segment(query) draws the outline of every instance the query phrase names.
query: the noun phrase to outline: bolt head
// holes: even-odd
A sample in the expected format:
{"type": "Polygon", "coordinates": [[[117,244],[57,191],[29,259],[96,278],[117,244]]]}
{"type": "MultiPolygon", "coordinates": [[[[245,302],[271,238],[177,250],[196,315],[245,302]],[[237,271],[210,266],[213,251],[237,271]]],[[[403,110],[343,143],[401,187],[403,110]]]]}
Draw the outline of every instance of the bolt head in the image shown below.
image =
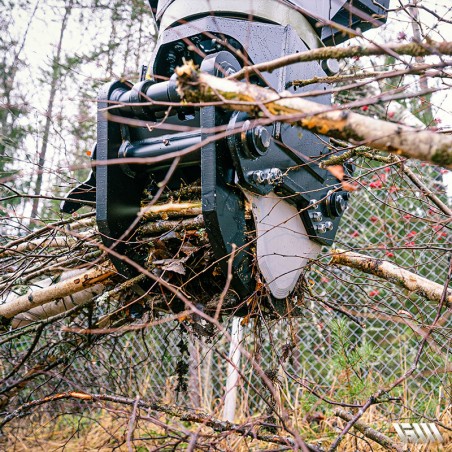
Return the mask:
{"type": "Polygon", "coordinates": [[[271,140],[271,136],[269,132],[266,128],[262,126],[258,126],[255,130],[255,136],[257,137],[258,141],[258,142],[262,147],[266,149],[270,146],[271,140]]]}
{"type": "Polygon", "coordinates": [[[265,182],[265,179],[263,171],[257,170],[259,171],[254,171],[252,174],[252,178],[254,182],[261,184],[265,182]]]}
{"type": "Polygon", "coordinates": [[[319,211],[313,211],[315,212],[311,212],[310,215],[311,219],[315,222],[321,222],[323,219],[322,213],[319,211]]]}
{"type": "Polygon", "coordinates": [[[340,68],[338,61],[335,59],[330,59],[326,60],[323,60],[321,64],[322,68],[325,72],[326,74],[331,76],[335,75],[339,72],[340,68]]]}
{"type": "Polygon", "coordinates": [[[266,153],[271,143],[271,135],[269,131],[265,127],[261,126],[256,126],[252,131],[252,140],[254,147],[255,151],[258,154],[262,155],[266,153]]]}
{"type": "Polygon", "coordinates": [[[340,215],[342,213],[346,210],[347,206],[347,202],[342,195],[337,195],[335,200],[336,204],[336,209],[340,215]]]}
{"type": "Polygon", "coordinates": [[[315,224],[315,230],[320,233],[325,233],[327,230],[325,223],[315,224]]]}

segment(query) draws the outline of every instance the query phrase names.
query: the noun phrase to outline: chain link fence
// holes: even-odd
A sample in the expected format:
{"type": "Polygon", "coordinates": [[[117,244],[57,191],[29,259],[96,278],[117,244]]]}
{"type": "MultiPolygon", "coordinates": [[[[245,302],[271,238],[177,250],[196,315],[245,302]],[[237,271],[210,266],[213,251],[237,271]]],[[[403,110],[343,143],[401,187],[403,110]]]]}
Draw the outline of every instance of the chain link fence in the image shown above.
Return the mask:
{"type": "MultiPolygon", "coordinates": [[[[239,367],[237,414],[240,418],[265,412],[268,406],[268,395],[262,382],[261,369],[273,377],[281,393],[281,399],[288,409],[301,412],[315,409],[318,399],[313,392],[327,399],[353,402],[360,400],[394,381],[410,369],[416,359],[422,338],[436,314],[436,305],[380,279],[348,268],[330,266],[326,254],[307,270],[304,277],[304,290],[292,302],[301,308],[301,315],[265,321],[247,319],[243,321],[242,355],[239,367]]],[[[85,339],[60,377],[52,380],[52,388],[45,387],[48,376],[43,375],[23,397],[31,399],[55,390],[88,388],[92,391],[135,396],[200,407],[220,416],[223,410],[229,353],[231,343],[229,335],[220,332],[209,338],[197,337],[191,330],[187,336],[185,323],[170,321],[142,330],[97,338],[85,339]],[[179,386],[184,379],[187,388],[179,386]]],[[[356,250],[392,262],[443,285],[446,279],[450,249],[450,239],[442,222],[444,218],[422,195],[400,180],[402,175],[396,170],[389,172],[366,166],[356,170],[369,175],[360,180],[364,187],[351,200],[336,240],[337,247],[356,250]]],[[[390,395],[403,397],[404,404],[419,412],[435,415],[441,407],[450,402],[450,344],[452,320],[446,315],[431,336],[412,376],[390,395]]],[[[24,335],[11,351],[12,355],[26,349],[31,338],[24,335]]],[[[46,336],[40,339],[59,348],[61,337],[54,331],[54,337],[46,336]]],[[[440,188],[436,171],[431,169],[430,188],[436,191],[440,188]]],[[[3,377],[10,369],[5,362],[2,366],[3,377]]]]}

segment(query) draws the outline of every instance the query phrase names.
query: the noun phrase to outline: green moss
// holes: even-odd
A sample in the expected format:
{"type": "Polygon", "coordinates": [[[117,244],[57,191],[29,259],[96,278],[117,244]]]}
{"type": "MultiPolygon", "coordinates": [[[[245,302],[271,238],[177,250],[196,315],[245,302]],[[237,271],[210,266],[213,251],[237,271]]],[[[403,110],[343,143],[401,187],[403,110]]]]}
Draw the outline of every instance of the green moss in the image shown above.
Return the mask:
{"type": "Polygon", "coordinates": [[[440,166],[451,166],[452,164],[452,151],[449,147],[445,146],[440,148],[433,154],[432,158],[432,162],[440,166]]]}

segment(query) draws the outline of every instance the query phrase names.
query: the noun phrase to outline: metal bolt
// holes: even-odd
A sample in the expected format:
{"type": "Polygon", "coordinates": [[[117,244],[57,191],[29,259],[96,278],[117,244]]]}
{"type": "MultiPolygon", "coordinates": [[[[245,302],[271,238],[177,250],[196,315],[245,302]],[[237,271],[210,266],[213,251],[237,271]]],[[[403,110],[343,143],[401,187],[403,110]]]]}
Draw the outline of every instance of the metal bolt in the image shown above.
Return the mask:
{"type": "Polygon", "coordinates": [[[183,53],[185,50],[185,44],[181,42],[179,42],[174,46],[174,50],[179,53],[183,53]]]}
{"type": "Polygon", "coordinates": [[[317,200],[315,199],[311,199],[309,202],[308,210],[309,209],[317,209],[318,207],[317,200]]]}
{"type": "Polygon", "coordinates": [[[263,171],[257,170],[259,171],[253,171],[251,175],[253,181],[259,184],[265,183],[264,182],[264,175],[263,171]]]}
{"type": "Polygon", "coordinates": [[[340,69],[338,61],[334,59],[329,59],[327,60],[323,60],[321,63],[322,68],[328,76],[329,75],[336,75],[339,71],[340,69]]]}
{"type": "Polygon", "coordinates": [[[281,170],[277,168],[270,168],[272,169],[259,170],[251,172],[251,177],[253,181],[259,184],[275,184],[281,179],[283,175],[281,170]]]}
{"type": "Polygon", "coordinates": [[[327,231],[328,231],[332,230],[334,226],[332,222],[330,221],[326,221],[325,223],[325,227],[327,231]]]}
{"type": "Polygon", "coordinates": [[[281,180],[283,176],[283,174],[281,170],[277,168],[273,168],[270,170],[269,177],[269,182],[271,183],[275,183],[281,180]]]}
{"type": "Polygon", "coordinates": [[[317,232],[321,233],[325,233],[327,231],[327,227],[326,227],[325,223],[319,223],[321,224],[316,224],[314,227],[317,232]]]}
{"type": "Polygon", "coordinates": [[[271,141],[271,136],[269,132],[265,127],[261,126],[257,126],[254,130],[254,132],[255,142],[257,146],[262,152],[266,152],[268,149],[270,145],[271,141]]]}
{"type": "Polygon", "coordinates": [[[175,53],[171,51],[167,53],[166,59],[169,64],[170,62],[170,64],[175,62],[177,58],[175,53]]]}
{"type": "Polygon", "coordinates": [[[323,219],[323,217],[321,213],[322,212],[316,211],[309,213],[310,218],[315,222],[321,222],[323,219]]]}

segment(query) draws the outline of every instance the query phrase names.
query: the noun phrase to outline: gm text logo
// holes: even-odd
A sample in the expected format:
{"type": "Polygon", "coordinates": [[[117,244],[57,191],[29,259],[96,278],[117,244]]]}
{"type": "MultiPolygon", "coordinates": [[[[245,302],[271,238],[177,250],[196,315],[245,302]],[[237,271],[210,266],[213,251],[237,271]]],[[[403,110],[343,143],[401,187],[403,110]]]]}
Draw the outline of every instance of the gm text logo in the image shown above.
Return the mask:
{"type": "Polygon", "coordinates": [[[434,423],[394,423],[393,425],[400,439],[404,443],[417,443],[421,444],[437,442],[443,442],[443,438],[437,427],[434,423]]]}

